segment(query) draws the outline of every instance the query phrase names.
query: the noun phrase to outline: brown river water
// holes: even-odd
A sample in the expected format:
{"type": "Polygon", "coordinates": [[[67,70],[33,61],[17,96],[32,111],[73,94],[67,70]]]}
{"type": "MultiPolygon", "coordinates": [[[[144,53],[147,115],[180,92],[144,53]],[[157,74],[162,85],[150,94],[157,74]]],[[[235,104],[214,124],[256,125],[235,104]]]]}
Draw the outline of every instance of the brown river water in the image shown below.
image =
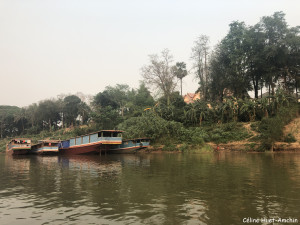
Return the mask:
{"type": "Polygon", "coordinates": [[[300,224],[300,153],[249,153],[224,152],[220,153],[197,153],[114,155],[65,157],[57,156],[24,156],[14,157],[0,154],[0,225],[13,224],[131,224],[208,224],[212,225],[251,224],[273,224],[262,220],[254,222],[250,219],[276,219],[278,224],[296,224],[300,224]],[[281,223],[282,219],[290,219],[290,223],[281,223]]]}

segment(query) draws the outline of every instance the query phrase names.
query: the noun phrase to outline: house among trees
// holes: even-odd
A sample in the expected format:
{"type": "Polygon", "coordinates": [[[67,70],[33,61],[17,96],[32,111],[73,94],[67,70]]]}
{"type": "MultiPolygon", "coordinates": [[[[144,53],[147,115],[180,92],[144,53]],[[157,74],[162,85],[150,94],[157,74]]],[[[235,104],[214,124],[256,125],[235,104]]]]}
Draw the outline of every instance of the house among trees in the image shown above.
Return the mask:
{"type": "Polygon", "coordinates": [[[197,100],[200,99],[201,99],[200,92],[196,93],[188,93],[185,95],[184,95],[183,99],[184,97],[184,102],[188,104],[193,103],[197,100]]]}

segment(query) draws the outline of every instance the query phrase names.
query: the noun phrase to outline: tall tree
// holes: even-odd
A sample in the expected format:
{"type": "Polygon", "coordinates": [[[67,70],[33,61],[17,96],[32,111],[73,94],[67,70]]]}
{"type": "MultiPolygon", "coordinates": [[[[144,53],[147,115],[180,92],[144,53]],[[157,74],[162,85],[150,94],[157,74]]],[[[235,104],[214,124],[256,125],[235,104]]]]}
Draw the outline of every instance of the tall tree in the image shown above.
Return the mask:
{"type": "MultiPolygon", "coordinates": [[[[210,69],[221,74],[214,74],[214,78],[221,76],[224,78],[220,79],[214,79],[220,81],[225,80],[226,87],[234,96],[239,98],[243,98],[248,96],[248,91],[252,90],[252,87],[250,83],[250,79],[247,75],[247,65],[246,63],[247,59],[247,55],[245,52],[245,34],[247,29],[244,23],[235,21],[236,22],[231,23],[229,32],[226,36],[221,42],[218,47],[217,55],[214,62],[218,62],[219,64],[214,63],[210,65],[218,67],[210,69]]],[[[224,89],[219,91],[224,92],[224,89]]]]}
{"type": "Polygon", "coordinates": [[[264,59],[265,35],[260,24],[257,24],[252,27],[250,27],[246,30],[245,35],[244,43],[243,44],[243,48],[246,55],[245,60],[246,74],[249,78],[252,84],[255,96],[255,98],[258,98],[258,91],[262,88],[261,83],[262,85],[263,78],[266,73],[266,70],[265,61],[261,59],[264,59]]]}
{"type": "Polygon", "coordinates": [[[187,76],[186,64],[183,62],[177,62],[175,66],[173,66],[173,73],[175,74],[178,79],[180,79],[181,85],[180,83],[181,89],[181,97],[182,95],[182,79],[187,76]]]}
{"type": "Polygon", "coordinates": [[[63,101],[64,103],[64,111],[63,109],[64,115],[64,123],[70,126],[70,125],[74,125],[76,124],[76,120],[79,114],[79,108],[81,103],[81,99],[78,96],[74,95],[68,95],[70,96],[66,96],[63,101]]]}
{"type": "Polygon", "coordinates": [[[288,51],[287,47],[285,43],[285,39],[288,29],[287,24],[285,20],[285,14],[282,12],[276,12],[271,16],[266,16],[261,19],[260,24],[262,28],[265,35],[265,46],[264,50],[265,52],[264,59],[267,69],[267,73],[265,77],[265,81],[269,89],[269,93],[272,88],[272,95],[276,94],[275,93],[275,89],[276,83],[281,76],[286,80],[284,72],[283,74],[283,69],[287,62],[287,55],[288,51]]]}
{"type": "Polygon", "coordinates": [[[168,49],[164,49],[166,50],[163,50],[160,57],[157,55],[151,55],[149,56],[150,60],[150,64],[142,68],[142,75],[146,84],[148,84],[157,90],[161,93],[167,98],[168,104],[169,106],[170,102],[170,97],[171,95],[174,91],[176,87],[176,75],[172,72],[171,68],[171,64],[173,60],[173,57],[168,49]]]}
{"type": "Polygon", "coordinates": [[[137,106],[146,107],[150,107],[154,105],[154,101],[153,97],[152,97],[150,92],[146,87],[145,83],[142,82],[140,85],[134,98],[134,104],[137,106]]]}
{"type": "Polygon", "coordinates": [[[27,120],[28,120],[31,125],[32,128],[37,125],[38,117],[38,104],[34,103],[32,104],[27,107],[26,108],[25,112],[27,120]]]}
{"type": "Polygon", "coordinates": [[[44,100],[39,103],[37,113],[38,111],[38,115],[39,121],[44,129],[45,126],[49,126],[49,130],[51,133],[52,129],[53,124],[56,128],[57,126],[57,125],[61,119],[59,113],[59,107],[56,100],[44,100]]]}
{"type": "Polygon", "coordinates": [[[199,80],[199,81],[200,89],[199,87],[200,92],[203,97],[203,99],[207,99],[209,78],[208,61],[209,56],[210,52],[209,53],[210,48],[209,43],[209,37],[205,35],[201,35],[195,42],[195,44],[193,48],[192,49],[192,53],[191,57],[194,62],[194,67],[196,76],[199,80]]]}
{"type": "Polygon", "coordinates": [[[124,117],[124,113],[127,108],[127,105],[129,101],[130,88],[129,87],[127,84],[117,84],[115,87],[107,86],[105,89],[108,93],[111,99],[112,100],[116,103],[118,104],[120,112],[122,117],[124,117]]]}
{"type": "Polygon", "coordinates": [[[224,94],[224,90],[229,87],[229,76],[227,70],[226,70],[228,66],[229,61],[228,58],[222,48],[221,44],[218,44],[216,48],[212,55],[210,62],[211,74],[211,80],[209,84],[210,94],[210,96],[211,100],[216,101],[222,102],[223,100],[224,94]]]}

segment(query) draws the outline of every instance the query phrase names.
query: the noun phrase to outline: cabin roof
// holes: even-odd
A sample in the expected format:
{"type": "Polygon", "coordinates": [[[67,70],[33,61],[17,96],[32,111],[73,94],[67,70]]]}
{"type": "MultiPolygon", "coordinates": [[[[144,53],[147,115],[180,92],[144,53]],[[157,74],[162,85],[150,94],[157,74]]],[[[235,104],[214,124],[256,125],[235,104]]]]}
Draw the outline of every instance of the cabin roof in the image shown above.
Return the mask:
{"type": "Polygon", "coordinates": [[[99,131],[90,133],[78,136],[72,137],[66,140],[63,141],[65,141],[76,138],[90,135],[95,134],[101,132],[107,132],[118,133],[122,133],[125,131],[119,130],[101,130],[99,131]]]}
{"type": "Polygon", "coordinates": [[[14,138],[10,141],[17,140],[30,140],[32,139],[26,138],[14,138]]]}
{"type": "Polygon", "coordinates": [[[58,143],[61,141],[59,140],[38,140],[39,143],[58,143]]]}

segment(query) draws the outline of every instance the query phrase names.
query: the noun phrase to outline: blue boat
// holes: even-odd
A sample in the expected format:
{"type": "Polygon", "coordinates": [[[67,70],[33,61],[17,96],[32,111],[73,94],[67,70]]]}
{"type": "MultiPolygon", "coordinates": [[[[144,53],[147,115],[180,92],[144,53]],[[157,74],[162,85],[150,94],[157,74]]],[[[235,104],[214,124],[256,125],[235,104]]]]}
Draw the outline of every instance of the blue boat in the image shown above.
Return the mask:
{"type": "Polygon", "coordinates": [[[123,140],[121,145],[111,146],[110,147],[108,151],[110,153],[126,154],[130,153],[134,153],[142,149],[146,148],[150,146],[150,138],[134,138],[136,139],[131,139],[123,140]]]}
{"type": "Polygon", "coordinates": [[[62,154],[98,154],[102,152],[100,151],[107,151],[110,147],[110,146],[123,144],[122,143],[122,132],[124,131],[116,130],[102,130],[100,131],[80,136],[75,137],[68,140],[62,141],[59,147],[59,153],[62,154]]]}
{"type": "Polygon", "coordinates": [[[34,154],[57,154],[59,152],[58,147],[60,143],[60,141],[58,140],[42,140],[37,142],[39,143],[31,146],[31,150],[30,152],[34,154]]]}

